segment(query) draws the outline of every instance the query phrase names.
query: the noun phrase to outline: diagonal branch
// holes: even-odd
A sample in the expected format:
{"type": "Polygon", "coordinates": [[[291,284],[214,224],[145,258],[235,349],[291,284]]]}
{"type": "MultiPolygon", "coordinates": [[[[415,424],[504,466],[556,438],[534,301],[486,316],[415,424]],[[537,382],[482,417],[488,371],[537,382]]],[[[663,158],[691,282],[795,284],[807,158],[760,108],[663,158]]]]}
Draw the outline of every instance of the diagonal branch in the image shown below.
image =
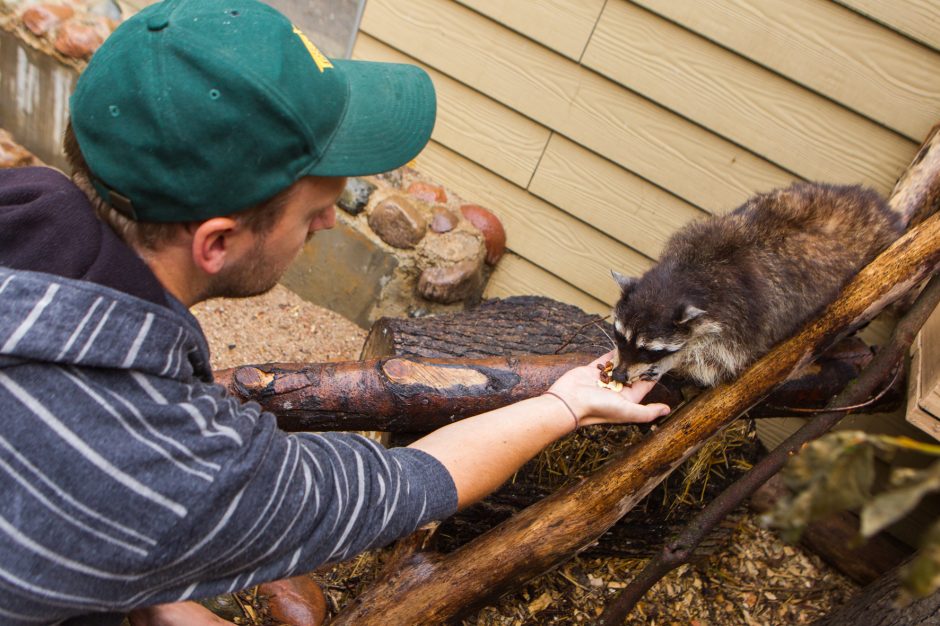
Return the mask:
{"type": "MultiPolygon", "coordinates": [[[[751,470],[723,492],[693,518],[679,535],[667,542],[660,554],[650,562],[605,610],[599,621],[600,626],[613,626],[621,624],[636,604],[652,586],[677,567],[689,561],[695,548],[717,524],[769,479],[780,471],[789,457],[796,453],[804,443],[817,438],[835,426],[845,415],[845,411],[832,411],[817,415],[756,464],[751,470]]],[[[934,277],[913,306],[896,326],[889,341],[879,352],[857,380],[831,401],[830,406],[835,407],[860,403],[885,385],[894,369],[902,362],[917,332],[940,302],[940,277],[934,277]]]]}

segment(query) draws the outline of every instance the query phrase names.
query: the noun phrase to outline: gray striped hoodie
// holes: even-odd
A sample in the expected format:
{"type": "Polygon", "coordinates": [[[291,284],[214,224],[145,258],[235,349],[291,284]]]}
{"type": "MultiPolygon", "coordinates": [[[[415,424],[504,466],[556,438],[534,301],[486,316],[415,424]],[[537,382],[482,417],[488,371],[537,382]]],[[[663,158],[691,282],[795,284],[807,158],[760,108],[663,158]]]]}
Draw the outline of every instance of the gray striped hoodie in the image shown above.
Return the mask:
{"type": "Polygon", "coordinates": [[[442,465],[424,452],[405,448],[388,450],[362,437],[339,434],[286,434],[276,429],[275,418],[253,403],[241,404],[211,382],[206,342],[194,318],[174,299],[165,307],[97,284],[0,266],[0,624],[50,624],[71,616],[213,595],[296,574],[387,543],[426,522],[449,515],[457,507],[454,483],[442,465]]]}

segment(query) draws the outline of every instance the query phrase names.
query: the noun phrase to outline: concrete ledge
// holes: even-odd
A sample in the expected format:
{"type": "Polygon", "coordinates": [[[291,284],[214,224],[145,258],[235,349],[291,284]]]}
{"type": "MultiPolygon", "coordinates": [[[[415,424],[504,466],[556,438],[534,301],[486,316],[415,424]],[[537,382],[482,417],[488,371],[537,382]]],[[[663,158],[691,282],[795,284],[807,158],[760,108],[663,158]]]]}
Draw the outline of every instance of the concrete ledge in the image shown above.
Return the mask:
{"type": "Polygon", "coordinates": [[[394,255],[388,254],[343,218],[338,216],[336,227],[332,230],[318,232],[287,271],[280,283],[301,297],[338,313],[364,328],[368,328],[376,316],[376,307],[384,287],[392,281],[399,264],[394,255]]]}

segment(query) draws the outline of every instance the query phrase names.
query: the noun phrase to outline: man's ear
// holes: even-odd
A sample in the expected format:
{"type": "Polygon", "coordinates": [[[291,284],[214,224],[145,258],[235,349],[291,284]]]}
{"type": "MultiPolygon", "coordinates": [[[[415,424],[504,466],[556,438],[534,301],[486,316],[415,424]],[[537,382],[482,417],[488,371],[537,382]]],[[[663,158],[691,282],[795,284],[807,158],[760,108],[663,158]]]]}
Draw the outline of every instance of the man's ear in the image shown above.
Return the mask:
{"type": "Polygon", "coordinates": [[[238,222],[230,217],[215,217],[204,221],[198,224],[193,232],[192,245],[192,257],[195,265],[207,274],[214,275],[221,271],[237,252],[232,249],[241,235],[238,222]]]}

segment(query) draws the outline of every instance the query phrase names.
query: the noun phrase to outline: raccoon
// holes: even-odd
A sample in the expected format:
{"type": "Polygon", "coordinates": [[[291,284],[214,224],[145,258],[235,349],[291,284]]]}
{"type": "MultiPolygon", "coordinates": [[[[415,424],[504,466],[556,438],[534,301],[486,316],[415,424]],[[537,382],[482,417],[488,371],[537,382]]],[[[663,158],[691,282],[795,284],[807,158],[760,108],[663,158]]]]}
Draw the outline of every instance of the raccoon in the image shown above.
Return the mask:
{"type": "Polygon", "coordinates": [[[734,379],[743,369],[791,334],[835,299],[845,283],[903,232],[901,219],[875,191],[859,186],[839,186],[817,183],[796,183],[789,187],[754,196],[730,213],[691,223],[673,235],[664,248],[659,263],[638,279],[613,273],[623,292],[613,311],[617,356],[611,378],[627,384],[639,380],[655,381],[671,370],[699,385],[709,387],[734,379]]]}

